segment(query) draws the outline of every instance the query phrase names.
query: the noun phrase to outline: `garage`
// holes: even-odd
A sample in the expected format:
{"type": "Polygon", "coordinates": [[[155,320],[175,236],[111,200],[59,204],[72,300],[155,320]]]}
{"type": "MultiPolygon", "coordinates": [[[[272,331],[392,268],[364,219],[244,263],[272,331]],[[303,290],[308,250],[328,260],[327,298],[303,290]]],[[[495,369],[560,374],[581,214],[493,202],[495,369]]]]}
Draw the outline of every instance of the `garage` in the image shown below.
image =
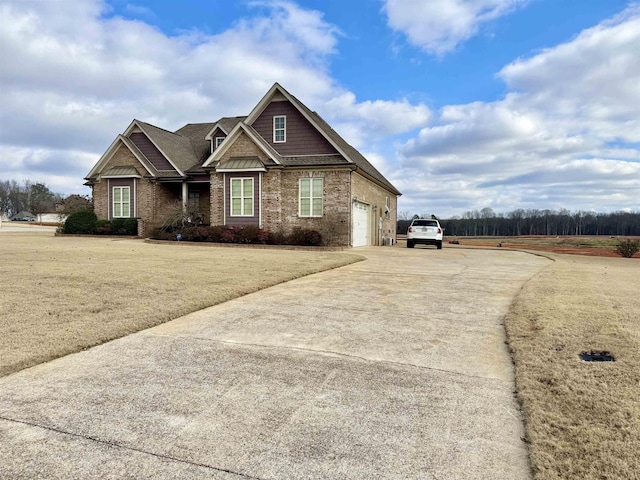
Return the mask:
{"type": "Polygon", "coordinates": [[[352,245],[354,247],[369,245],[369,221],[370,215],[369,216],[370,205],[360,202],[353,202],[353,222],[352,245]]]}

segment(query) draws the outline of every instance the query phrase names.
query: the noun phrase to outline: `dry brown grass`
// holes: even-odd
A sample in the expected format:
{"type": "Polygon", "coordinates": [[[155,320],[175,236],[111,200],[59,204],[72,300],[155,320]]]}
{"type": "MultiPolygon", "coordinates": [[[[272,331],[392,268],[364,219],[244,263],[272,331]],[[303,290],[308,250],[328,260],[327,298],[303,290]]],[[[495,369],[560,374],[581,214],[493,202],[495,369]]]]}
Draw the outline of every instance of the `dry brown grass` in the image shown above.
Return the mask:
{"type": "Polygon", "coordinates": [[[640,479],[640,307],[638,281],[640,277],[640,263],[634,259],[569,256],[550,254],[556,261],[527,283],[515,301],[506,321],[507,333],[515,364],[518,394],[525,414],[527,433],[536,480],[563,479],[600,480],[607,479],[640,479]],[[581,361],[577,355],[591,350],[610,351],[616,358],[615,362],[589,363],[581,361]]]}
{"type": "Polygon", "coordinates": [[[167,321],[188,313],[301,276],[351,263],[363,257],[348,253],[220,248],[205,246],[155,245],[136,240],[65,237],[53,237],[52,233],[30,233],[0,233],[0,376],[108,341],[167,321]]]}
{"type": "MultiPolygon", "coordinates": [[[[598,236],[514,236],[506,237],[502,236],[496,237],[481,236],[475,237],[459,237],[453,236],[445,238],[445,242],[467,246],[512,248],[528,250],[543,251],[555,253],[570,254],[590,256],[621,257],[616,250],[622,240],[640,240],[640,237],[618,237],[602,235],[598,236]]],[[[640,251],[633,256],[640,259],[640,251]]]]}

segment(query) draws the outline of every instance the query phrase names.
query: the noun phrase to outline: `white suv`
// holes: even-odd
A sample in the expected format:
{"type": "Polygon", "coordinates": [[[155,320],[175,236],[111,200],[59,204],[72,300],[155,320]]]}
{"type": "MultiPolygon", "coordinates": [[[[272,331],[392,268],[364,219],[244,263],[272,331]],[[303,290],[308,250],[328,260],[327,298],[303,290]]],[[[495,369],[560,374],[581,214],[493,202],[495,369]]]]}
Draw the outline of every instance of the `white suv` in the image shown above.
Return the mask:
{"type": "Polygon", "coordinates": [[[407,234],[407,248],[413,248],[417,244],[434,245],[440,250],[442,247],[443,231],[437,219],[414,219],[408,229],[407,234]]]}

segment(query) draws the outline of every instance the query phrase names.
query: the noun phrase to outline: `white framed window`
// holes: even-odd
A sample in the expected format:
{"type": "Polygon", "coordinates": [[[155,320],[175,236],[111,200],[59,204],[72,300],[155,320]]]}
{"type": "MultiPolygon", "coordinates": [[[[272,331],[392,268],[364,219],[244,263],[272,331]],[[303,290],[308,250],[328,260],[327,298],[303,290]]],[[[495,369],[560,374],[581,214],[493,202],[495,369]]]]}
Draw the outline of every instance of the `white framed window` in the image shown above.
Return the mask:
{"type": "Polygon", "coordinates": [[[114,186],[112,190],[112,214],[113,218],[130,218],[130,186],[114,186]]]}
{"type": "Polygon", "coordinates": [[[286,116],[273,116],[273,139],[274,143],[282,143],[286,142],[286,116]]]}
{"type": "Polygon", "coordinates": [[[226,137],[215,137],[215,148],[218,148],[225,138],[226,137]]]}
{"type": "Polygon", "coordinates": [[[231,203],[230,216],[254,216],[254,178],[232,178],[230,181],[230,195],[231,203]]]}
{"type": "Polygon", "coordinates": [[[304,217],[323,217],[323,178],[302,178],[299,183],[299,216],[304,217]]]}

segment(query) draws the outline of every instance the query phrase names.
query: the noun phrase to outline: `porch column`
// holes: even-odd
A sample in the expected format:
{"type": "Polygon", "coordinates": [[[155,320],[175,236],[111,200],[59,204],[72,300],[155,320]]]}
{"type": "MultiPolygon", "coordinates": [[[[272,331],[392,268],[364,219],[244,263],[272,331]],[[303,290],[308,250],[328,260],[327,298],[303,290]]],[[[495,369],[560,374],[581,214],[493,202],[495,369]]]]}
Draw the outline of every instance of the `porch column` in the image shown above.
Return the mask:
{"type": "Polygon", "coordinates": [[[184,182],[183,180],[182,187],[182,207],[183,213],[187,213],[188,197],[188,185],[185,180],[184,182]]]}

